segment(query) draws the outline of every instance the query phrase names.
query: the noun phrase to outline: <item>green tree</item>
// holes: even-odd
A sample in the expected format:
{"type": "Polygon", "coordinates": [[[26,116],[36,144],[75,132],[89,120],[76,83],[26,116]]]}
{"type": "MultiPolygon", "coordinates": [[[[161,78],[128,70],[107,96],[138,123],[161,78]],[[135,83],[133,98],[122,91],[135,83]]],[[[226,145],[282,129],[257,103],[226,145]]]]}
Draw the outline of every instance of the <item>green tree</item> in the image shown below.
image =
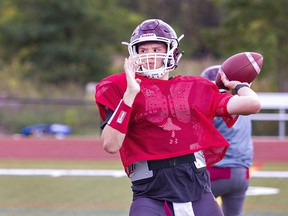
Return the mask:
{"type": "Polygon", "coordinates": [[[268,80],[265,84],[270,86],[269,90],[284,92],[288,91],[287,79],[288,61],[288,39],[287,35],[288,31],[288,1],[286,0],[271,1],[267,0],[241,0],[237,1],[221,0],[215,0],[222,15],[221,25],[213,33],[213,40],[218,42],[216,49],[222,52],[222,55],[228,55],[243,51],[254,51],[262,53],[264,57],[264,65],[259,78],[268,80]]]}
{"type": "Polygon", "coordinates": [[[74,82],[81,84],[91,81],[96,81],[106,76],[109,71],[112,53],[121,50],[121,40],[128,36],[124,29],[131,26],[134,21],[133,16],[129,20],[129,13],[118,5],[118,1],[108,0],[104,1],[100,0],[5,0],[1,1],[0,32],[0,56],[2,60],[2,64],[12,64],[16,62],[22,65],[22,78],[31,80],[42,83],[51,83],[56,84],[74,82]],[[124,15],[128,18],[125,20],[118,18],[124,15]]]}
{"type": "Polygon", "coordinates": [[[152,4],[150,0],[143,0],[139,1],[131,0],[120,0],[124,6],[140,13],[141,14],[145,15],[145,18],[159,18],[170,24],[175,29],[179,37],[181,33],[185,35],[185,36],[180,46],[184,48],[185,54],[184,58],[202,58],[208,56],[215,56],[217,53],[212,49],[207,47],[205,40],[206,29],[213,27],[220,25],[219,24],[218,12],[211,1],[212,0],[154,0],[152,4]]]}

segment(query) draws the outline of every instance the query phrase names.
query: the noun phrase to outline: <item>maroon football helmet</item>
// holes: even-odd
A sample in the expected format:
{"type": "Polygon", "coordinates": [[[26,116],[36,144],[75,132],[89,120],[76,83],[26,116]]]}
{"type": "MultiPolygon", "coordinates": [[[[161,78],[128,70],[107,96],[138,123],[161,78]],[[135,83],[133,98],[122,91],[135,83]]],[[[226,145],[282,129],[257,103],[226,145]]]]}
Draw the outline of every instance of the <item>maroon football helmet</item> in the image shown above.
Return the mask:
{"type": "Polygon", "coordinates": [[[201,75],[200,76],[204,77],[210,80],[211,81],[215,82],[216,78],[216,77],[221,66],[222,65],[214,65],[209,67],[208,67],[202,71],[201,75]]]}
{"type": "Polygon", "coordinates": [[[179,61],[183,54],[179,50],[179,42],[185,35],[181,35],[178,39],[175,32],[171,26],[159,19],[149,19],[144,21],[139,25],[134,30],[130,39],[130,43],[124,42],[122,43],[128,45],[128,50],[130,55],[134,55],[138,54],[138,44],[145,42],[164,42],[167,46],[167,51],[165,54],[161,53],[159,54],[155,53],[143,54],[138,55],[139,57],[139,61],[147,61],[152,58],[156,59],[163,58],[163,67],[159,68],[149,68],[139,67],[136,72],[141,75],[151,78],[161,78],[164,74],[173,70],[177,67],[179,61]]]}

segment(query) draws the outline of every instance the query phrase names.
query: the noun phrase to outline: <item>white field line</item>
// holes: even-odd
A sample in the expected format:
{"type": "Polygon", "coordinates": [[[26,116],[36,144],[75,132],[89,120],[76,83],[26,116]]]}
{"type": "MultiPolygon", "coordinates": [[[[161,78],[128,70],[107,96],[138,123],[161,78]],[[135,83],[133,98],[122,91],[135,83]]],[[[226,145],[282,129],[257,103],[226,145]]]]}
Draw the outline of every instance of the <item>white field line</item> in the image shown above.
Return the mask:
{"type": "Polygon", "coordinates": [[[80,169],[0,169],[0,175],[9,176],[50,176],[54,177],[67,176],[107,176],[118,178],[126,176],[125,172],[121,170],[100,170],[80,169]]]}
{"type": "Polygon", "coordinates": [[[288,171],[254,171],[251,176],[251,177],[260,178],[288,178],[288,171]]]}
{"type": "MultiPolygon", "coordinates": [[[[97,170],[87,169],[19,169],[12,168],[8,169],[0,169],[0,176],[50,176],[54,177],[67,176],[94,176],[105,177],[103,176],[110,177],[108,176],[117,178],[126,177],[126,173],[122,170],[111,170],[101,169],[97,170]]],[[[288,171],[254,171],[251,176],[253,178],[288,178],[288,171]]]]}

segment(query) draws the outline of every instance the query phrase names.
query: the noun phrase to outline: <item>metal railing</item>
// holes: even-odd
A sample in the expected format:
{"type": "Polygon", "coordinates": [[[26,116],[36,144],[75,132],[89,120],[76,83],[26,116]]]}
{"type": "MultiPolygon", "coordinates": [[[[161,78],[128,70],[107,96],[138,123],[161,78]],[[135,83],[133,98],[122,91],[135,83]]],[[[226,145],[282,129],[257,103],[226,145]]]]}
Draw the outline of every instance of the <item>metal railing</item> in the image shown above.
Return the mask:
{"type": "Polygon", "coordinates": [[[252,115],[252,120],[257,121],[278,121],[278,135],[280,139],[284,139],[286,136],[286,121],[288,121],[288,113],[286,113],[286,110],[288,110],[288,93],[273,93],[269,92],[265,93],[264,92],[262,93],[258,93],[261,103],[261,109],[260,113],[252,115]],[[278,112],[276,113],[262,113],[262,111],[266,111],[267,110],[274,110],[278,112]]]}

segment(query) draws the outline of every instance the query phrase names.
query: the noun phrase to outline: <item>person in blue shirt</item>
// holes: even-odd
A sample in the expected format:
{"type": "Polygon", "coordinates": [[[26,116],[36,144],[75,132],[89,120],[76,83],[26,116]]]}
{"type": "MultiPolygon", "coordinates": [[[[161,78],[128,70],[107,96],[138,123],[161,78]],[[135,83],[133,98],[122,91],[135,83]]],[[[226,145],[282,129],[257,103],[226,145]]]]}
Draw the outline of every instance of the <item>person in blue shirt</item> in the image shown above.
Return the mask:
{"type": "MultiPolygon", "coordinates": [[[[239,116],[235,124],[230,128],[228,128],[221,117],[214,117],[214,125],[226,139],[230,145],[223,159],[208,169],[210,174],[211,186],[212,192],[216,198],[221,196],[222,203],[221,205],[224,216],[238,216],[242,215],[246,192],[249,186],[249,169],[252,165],[253,155],[252,128],[251,117],[249,116],[239,115],[239,116]]],[[[220,65],[214,65],[205,69],[201,74],[201,76],[206,78],[213,82],[215,82],[217,74],[220,68],[220,65]]],[[[225,93],[227,91],[219,89],[225,93]]]]}

